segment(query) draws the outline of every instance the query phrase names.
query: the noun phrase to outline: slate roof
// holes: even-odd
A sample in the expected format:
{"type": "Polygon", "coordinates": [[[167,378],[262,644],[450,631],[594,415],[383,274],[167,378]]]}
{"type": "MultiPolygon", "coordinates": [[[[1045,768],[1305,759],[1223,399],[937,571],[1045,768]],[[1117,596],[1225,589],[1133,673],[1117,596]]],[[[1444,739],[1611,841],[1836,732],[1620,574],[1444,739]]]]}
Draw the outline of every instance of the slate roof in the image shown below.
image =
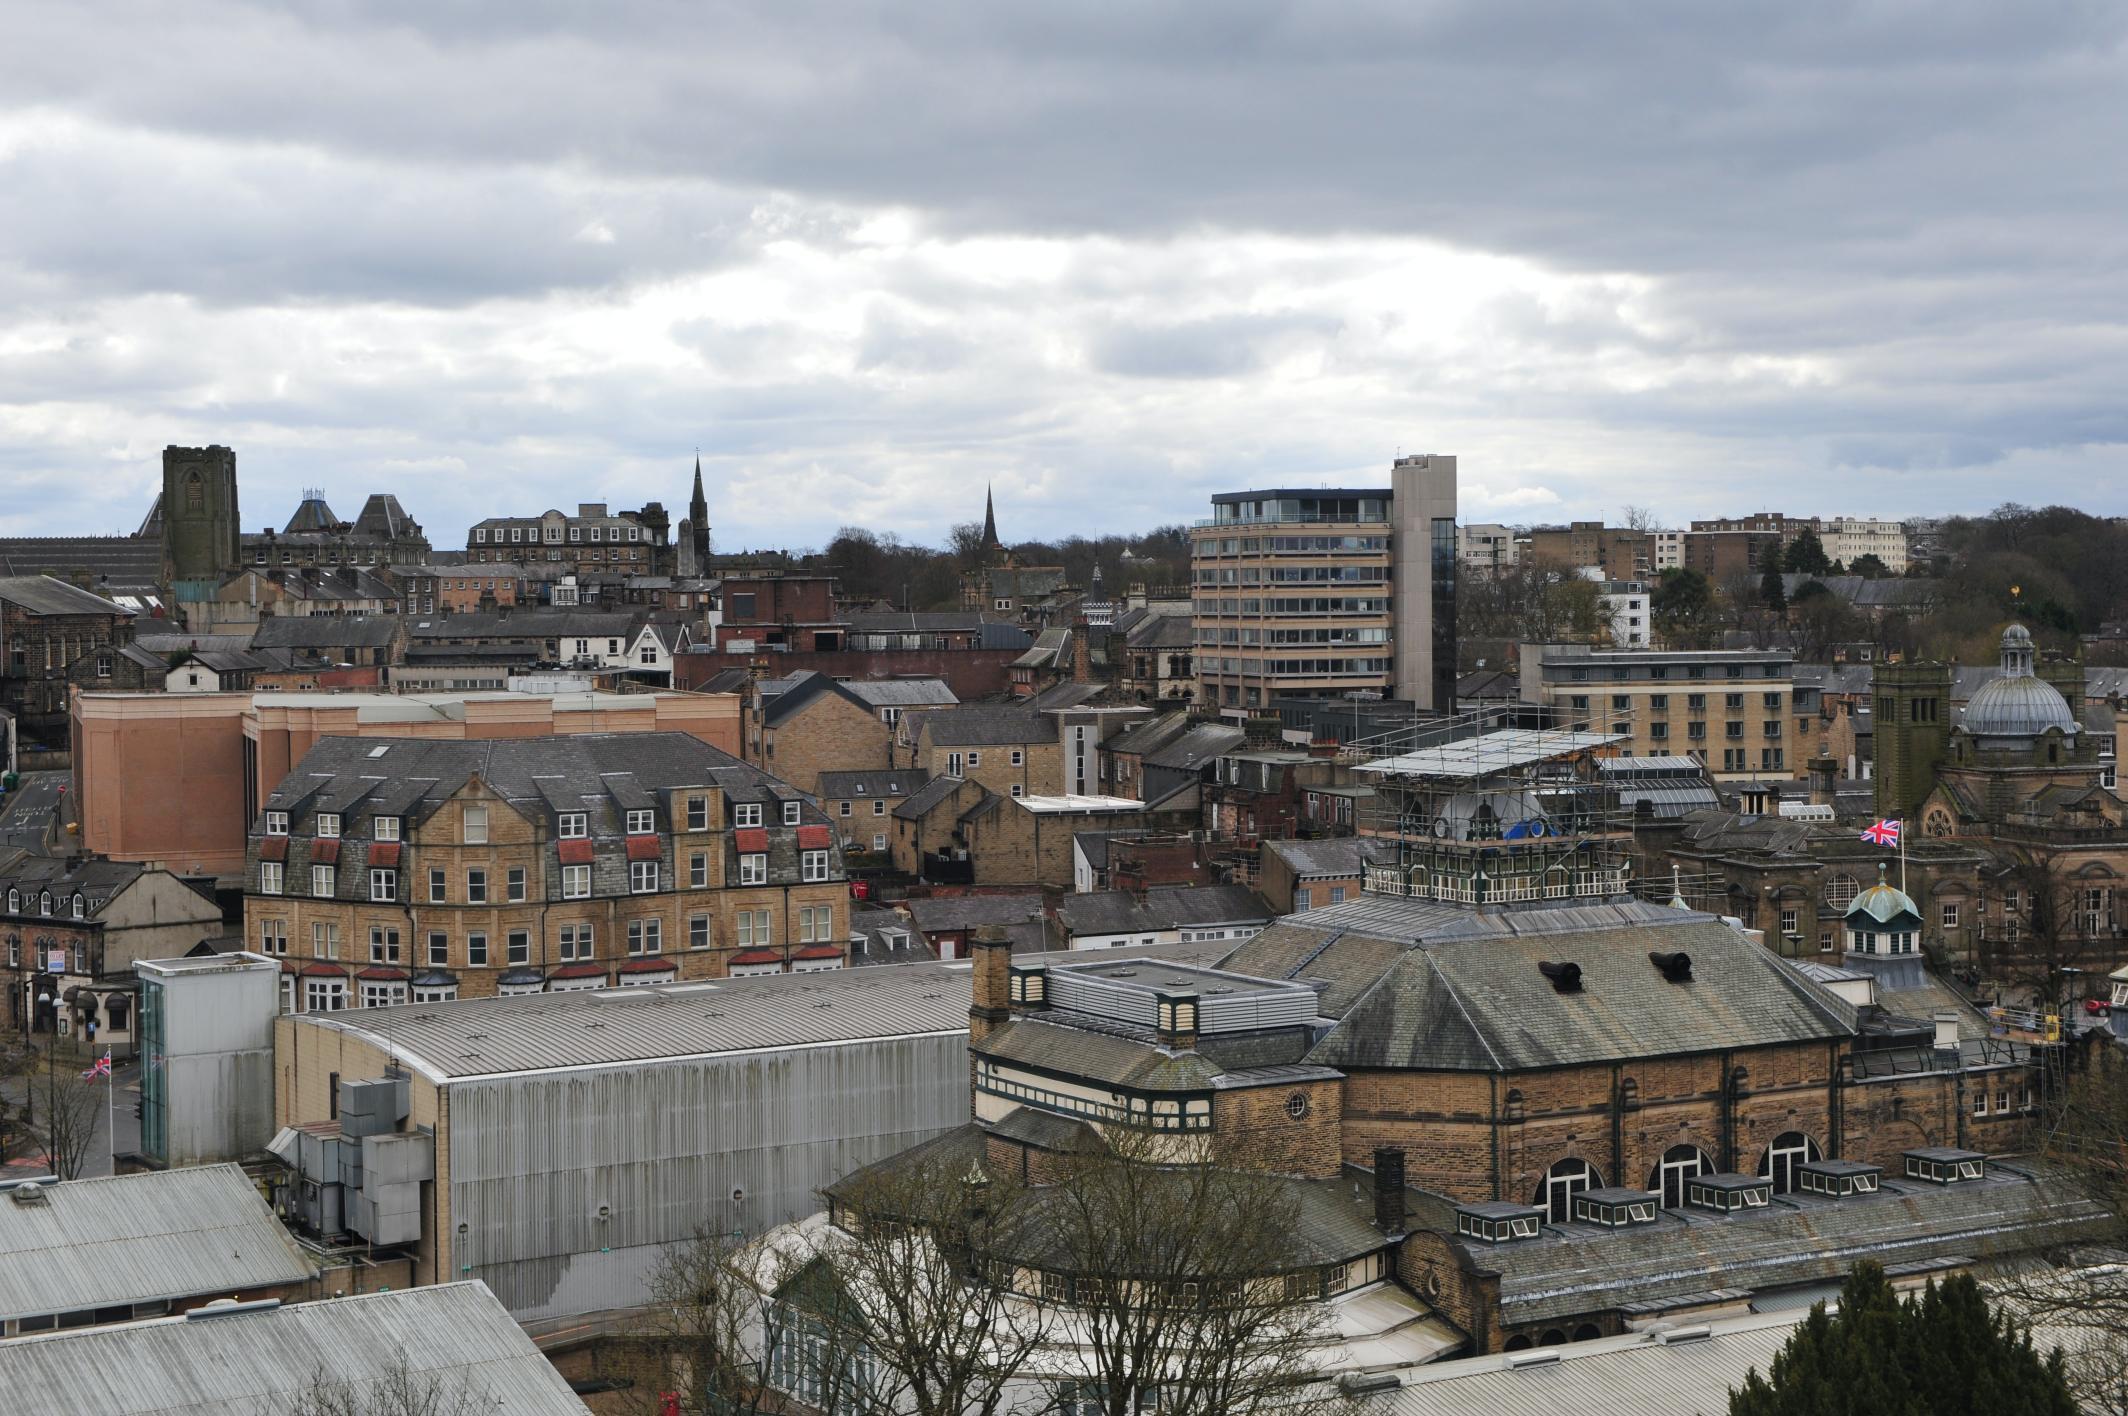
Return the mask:
{"type": "Polygon", "coordinates": [[[1861,1258],[1892,1266],[1953,1258],[1979,1260],[2097,1237],[2108,1223],[2102,1208],[2065,1183],[2050,1183],[1993,1165],[1986,1180],[1939,1186],[1886,1176],[1878,1193],[1835,1199],[1798,1192],[1767,1208],[1724,1214],[1693,1209],[1664,1210],[1655,1225],[1615,1230],[1584,1223],[1546,1224],[1539,1239],[1492,1245],[1451,1239],[1475,1267],[1499,1273],[1502,1319],[1513,1325],[1632,1305],[1672,1302],[1715,1289],[1751,1291],[1838,1280],[1861,1258]]]}
{"type": "Polygon", "coordinates": [[[315,1272],[238,1165],[226,1164],[69,1181],[37,1188],[43,1203],[22,1204],[12,1196],[0,1197],[0,1322],[306,1282],[315,1272]]]}
{"type": "Polygon", "coordinates": [[[876,680],[862,679],[842,680],[842,686],[852,694],[875,707],[951,706],[961,701],[943,680],[934,678],[876,680]]]}
{"type": "Polygon", "coordinates": [[[824,801],[862,797],[890,798],[907,796],[925,784],[922,773],[911,770],[871,769],[873,770],[824,771],[819,774],[817,795],[824,801]]]}
{"type": "Polygon", "coordinates": [[[938,746],[966,746],[1019,745],[1056,741],[1057,726],[1040,712],[1023,705],[962,704],[955,706],[924,710],[917,719],[915,731],[938,746]]]}
{"type": "Polygon", "coordinates": [[[1068,663],[1071,649],[1071,630],[1065,626],[1040,629],[1034,637],[1032,645],[1014,661],[1012,667],[1055,668],[1068,663]]]}
{"type": "Polygon", "coordinates": [[[1148,1040],[1028,1015],[1016,1015],[978,1042],[971,1042],[971,1051],[992,1059],[1142,1091],[1209,1091],[1224,1069],[1198,1052],[1172,1052],[1148,1040]]]}
{"type": "Polygon", "coordinates": [[[1672,912],[1674,923],[1548,933],[1443,938],[1402,953],[1309,1056],[1312,1062],[1337,1067],[1510,1072],[1849,1037],[1858,1029],[1855,1010],[1735,929],[1709,916],[1672,912]],[[1540,961],[1573,962],[1583,971],[1581,991],[1561,994],[1538,969],[1540,961]],[[1650,961],[1650,951],[1689,953],[1693,977],[1683,983],[1669,983],[1650,961]]]}
{"type": "Polygon", "coordinates": [[[160,585],[163,569],[162,544],[159,533],[137,537],[24,537],[0,538],[0,575],[17,578],[51,575],[88,575],[115,588],[145,588],[160,585]]]}
{"type": "Polygon", "coordinates": [[[260,621],[250,646],[255,649],[293,648],[312,649],[351,647],[376,648],[392,645],[400,631],[401,621],[394,616],[374,615],[370,616],[271,616],[260,621]]]}
{"type": "Polygon", "coordinates": [[[1102,743],[1102,749],[1113,755],[1141,755],[1181,735],[1188,727],[1190,720],[1185,712],[1169,712],[1138,720],[1126,720],[1125,726],[1102,743]]]}
{"type": "Polygon", "coordinates": [[[1193,646],[1194,625],[1190,614],[1147,614],[1126,630],[1126,644],[1133,649],[1158,650],[1187,649],[1193,646]]]}
{"type": "Polygon", "coordinates": [[[0,1386],[11,1409],[47,1416],[239,1416],[243,1413],[291,1410],[320,1389],[350,1396],[353,1410],[367,1410],[370,1395],[386,1401],[397,1372],[407,1371],[418,1390],[436,1390],[447,1404],[464,1394],[468,1404],[517,1416],[587,1416],[588,1409],[483,1283],[466,1281],[197,1318],[179,1317],[34,1334],[0,1344],[0,1386]]]}
{"type": "Polygon", "coordinates": [[[896,634],[977,633],[984,623],[982,615],[975,611],[910,612],[876,610],[855,612],[848,616],[851,634],[896,634]]]}
{"type": "Polygon", "coordinates": [[[811,670],[805,670],[783,681],[780,689],[771,696],[764,684],[762,710],[762,720],[765,725],[773,727],[789,720],[815,701],[831,696],[845,700],[868,714],[872,712],[871,707],[842,684],[824,674],[811,670]]]}
{"type": "Polygon", "coordinates": [[[920,820],[951,798],[961,789],[972,785],[963,779],[944,775],[940,775],[907,796],[892,808],[891,815],[903,820],[920,820]]]}
{"type": "Polygon", "coordinates": [[[1044,911],[1042,896],[1037,893],[1000,895],[970,895],[908,899],[903,906],[917,929],[925,933],[966,930],[989,924],[1015,924],[1042,920],[1044,911]]]}
{"type": "Polygon", "coordinates": [[[425,615],[408,620],[410,638],[437,640],[468,638],[529,639],[598,638],[630,639],[642,613],[638,611],[609,611],[561,608],[425,615]]]}
{"type": "Polygon", "coordinates": [[[1281,859],[1298,879],[1358,877],[1369,859],[1387,858],[1393,852],[1385,845],[1372,843],[1362,837],[1331,837],[1311,839],[1273,840],[1262,842],[1262,850],[1281,859]]]}
{"type": "Polygon", "coordinates": [[[1153,888],[1140,896],[1130,891],[1107,891],[1065,895],[1057,904],[1056,917],[1068,937],[1155,933],[1191,926],[1269,921],[1274,912],[1255,891],[1241,884],[1153,888]]]}
{"type": "Polygon", "coordinates": [[[34,615],[127,615],[131,613],[107,599],[48,575],[34,574],[0,578],[0,600],[34,615]]]}
{"type": "Polygon", "coordinates": [[[5,889],[14,888],[24,895],[22,915],[36,915],[35,899],[48,889],[54,897],[53,918],[71,918],[71,896],[78,891],[83,895],[85,916],[93,921],[110,901],[131,886],[148,868],[140,863],[115,861],[100,857],[64,858],[25,854],[0,869],[0,912],[4,912],[5,889]]]}

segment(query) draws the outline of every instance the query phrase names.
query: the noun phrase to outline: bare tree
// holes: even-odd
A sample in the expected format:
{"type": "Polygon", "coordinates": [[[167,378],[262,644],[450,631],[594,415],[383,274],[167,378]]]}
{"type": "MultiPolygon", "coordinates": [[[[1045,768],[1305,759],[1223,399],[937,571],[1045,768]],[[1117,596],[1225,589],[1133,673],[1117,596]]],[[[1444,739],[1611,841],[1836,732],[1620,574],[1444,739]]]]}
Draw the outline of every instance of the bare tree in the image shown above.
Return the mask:
{"type": "Polygon", "coordinates": [[[1291,1189],[1277,1177],[1210,1151],[1181,1160],[1170,1150],[1181,1138],[1110,1127],[1103,1145],[1086,1147],[1070,1159],[1060,1181],[1046,1190],[1047,1261],[1070,1287],[1071,1323],[1088,1377],[1070,1393],[1077,1411],[1129,1416],[1154,1405],[1167,1416],[1243,1416],[1259,1412],[1323,1412],[1346,1407],[1346,1399],[1318,1379],[1313,1355],[1327,1335],[1317,1268],[1291,1263],[1298,1216],[1291,1189]]]}
{"type": "Polygon", "coordinates": [[[1628,504],[1621,509],[1621,523],[1627,529],[1644,534],[1658,529],[1658,520],[1652,509],[1640,505],[1628,504]]]}
{"type": "Polygon", "coordinates": [[[780,1296],[810,1260],[812,1251],[803,1237],[780,1249],[740,1246],[733,1235],[704,1233],[667,1251],[651,1275],[643,1334],[664,1357],[672,1389],[686,1394],[685,1409],[749,1416],[786,1411],[788,1403],[769,1384],[770,1373],[786,1364],[784,1344],[800,1337],[791,1324],[777,1321],[780,1296]]]}
{"type": "Polygon", "coordinates": [[[100,1117],[110,1105],[105,1090],[109,1081],[85,1079],[72,1064],[55,1057],[55,1047],[47,1045],[42,1077],[36,1082],[38,1115],[31,1131],[44,1143],[51,1172],[64,1181],[78,1177],[91,1151],[100,1117]]]}
{"type": "Polygon", "coordinates": [[[359,1384],[337,1382],[321,1367],[307,1390],[262,1402],[255,1408],[259,1416],[490,1416],[499,1409],[496,1397],[474,1386],[463,1373],[446,1374],[414,1371],[403,1357],[379,1379],[359,1384]]]}
{"type": "Polygon", "coordinates": [[[2033,1006],[2052,1013],[2075,1004],[2074,981],[2087,969],[2111,967],[2114,947],[2111,909],[2102,892],[2097,902],[2085,900],[2085,888],[2075,879],[2062,876],[2043,856],[2021,851],[2010,858],[2004,873],[2004,923],[2000,935],[1990,940],[1981,965],[1992,978],[2029,996],[2033,1006]]]}
{"type": "Polygon", "coordinates": [[[927,1416],[995,1416],[1009,1409],[1020,1374],[1051,1334],[1054,1311],[1018,1297],[1008,1285],[992,1281],[994,1256],[1023,1247],[1039,1217],[1029,1188],[1011,1177],[993,1177],[945,1159],[920,1157],[911,1164],[879,1166],[853,1179],[836,1197],[841,1224],[820,1254],[835,1283],[832,1301],[850,1325],[845,1341],[864,1347],[875,1369],[864,1409],[927,1416]]]}

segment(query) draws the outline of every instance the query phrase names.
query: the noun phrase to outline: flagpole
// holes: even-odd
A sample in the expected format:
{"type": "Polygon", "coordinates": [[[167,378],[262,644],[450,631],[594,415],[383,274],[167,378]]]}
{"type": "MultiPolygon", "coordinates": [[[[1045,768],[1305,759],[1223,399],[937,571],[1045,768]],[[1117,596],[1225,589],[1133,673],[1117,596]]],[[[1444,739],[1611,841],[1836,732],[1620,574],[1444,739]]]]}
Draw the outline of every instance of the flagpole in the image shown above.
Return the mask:
{"type": "MultiPolygon", "coordinates": [[[[107,1093],[107,1139],[111,1174],[115,1177],[116,1173],[115,1160],[115,1066],[106,1065],[107,1093]]],[[[107,1045],[106,1059],[108,1064],[110,1051],[107,1045]]]]}
{"type": "Polygon", "coordinates": [[[1903,821],[1899,825],[1899,841],[1901,872],[1901,881],[1900,888],[1902,893],[1908,893],[1907,870],[1907,840],[1908,836],[1907,823],[1903,821]]]}

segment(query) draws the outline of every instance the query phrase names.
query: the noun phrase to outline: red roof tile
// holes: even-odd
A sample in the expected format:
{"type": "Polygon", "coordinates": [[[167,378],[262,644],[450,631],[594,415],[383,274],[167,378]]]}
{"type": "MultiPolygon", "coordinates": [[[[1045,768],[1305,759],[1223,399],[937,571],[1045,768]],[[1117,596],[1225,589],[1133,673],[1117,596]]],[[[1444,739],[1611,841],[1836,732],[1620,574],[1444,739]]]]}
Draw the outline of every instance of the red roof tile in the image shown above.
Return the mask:
{"type": "Polygon", "coordinates": [[[311,859],[313,863],[337,863],[341,841],[337,838],[322,838],[314,841],[311,850],[311,859]]]}
{"type": "Polygon", "coordinates": [[[831,828],[826,825],[801,825],[797,833],[798,845],[803,849],[828,849],[831,844],[831,828]]]}
{"type": "Polygon", "coordinates": [[[400,860],[401,844],[397,842],[378,842],[371,845],[368,855],[369,865],[374,866],[396,866],[400,860]]]}
{"type": "Polygon", "coordinates": [[[653,835],[627,836],[626,843],[627,858],[631,861],[656,861],[661,859],[661,843],[659,838],[653,835]]]}
{"type": "Polygon", "coordinates": [[[345,978],[347,971],[341,966],[321,961],[317,961],[306,965],[300,970],[304,977],[336,977],[345,978]]]}
{"type": "Polygon", "coordinates": [[[796,951],[794,957],[798,959],[813,960],[831,958],[842,958],[844,954],[843,948],[833,944],[816,944],[802,947],[796,951]]]}
{"type": "Polygon", "coordinates": [[[765,854],[769,848],[769,839],[767,830],[762,828],[747,828],[734,831],[734,839],[737,850],[743,854],[765,854]]]}
{"type": "Polygon", "coordinates": [[[730,961],[732,965],[751,965],[782,962],[782,956],[773,949],[749,949],[734,956],[730,961]]]}
{"type": "Polygon", "coordinates": [[[577,838],[558,841],[558,850],[559,860],[564,864],[590,864],[593,860],[593,843],[588,839],[577,838]]]}
{"type": "Polygon", "coordinates": [[[550,974],[551,979],[570,980],[597,977],[603,978],[606,974],[605,966],[593,963],[580,963],[559,967],[550,974]]]}
{"type": "Polygon", "coordinates": [[[285,861],[288,853],[288,839],[282,836],[268,836],[261,841],[259,852],[260,859],[268,861],[285,861]]]}
{"type": "Polygon", "coordinates": [[[627,961],[619,966],[618,972],[627,973],[676,972],[676,966],[673,960],[642,958],[627,961]]]}
{"type": "Polygon", "coordinates": [[[409,976],[406,970],[400,968],[378,965],[365,968],[356,976],[362,980],[378,981],[405,981],[409,976]]]}

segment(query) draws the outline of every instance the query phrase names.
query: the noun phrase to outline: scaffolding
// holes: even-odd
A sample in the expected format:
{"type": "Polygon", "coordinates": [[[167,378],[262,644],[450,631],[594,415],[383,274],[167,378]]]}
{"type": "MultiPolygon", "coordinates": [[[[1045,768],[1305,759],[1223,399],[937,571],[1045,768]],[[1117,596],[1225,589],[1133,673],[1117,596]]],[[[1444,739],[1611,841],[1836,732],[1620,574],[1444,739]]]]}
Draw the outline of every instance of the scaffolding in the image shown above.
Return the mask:
{"type": "Polygon", "coordinates": [[[1526,711],[1496,708],[1411,725],[1394,733],[1346,746],[1356,773],[1372,783],[1375,793],[1361,814],[1360,834],[1394,843],[1395,857],[1368,865],[1363,888],[1370,893],[1472,906],[1616,897],[1631,890],[1631,817],[1593,765],[1629,739],[1620,735],[1532,725],[1526,711]]]}

